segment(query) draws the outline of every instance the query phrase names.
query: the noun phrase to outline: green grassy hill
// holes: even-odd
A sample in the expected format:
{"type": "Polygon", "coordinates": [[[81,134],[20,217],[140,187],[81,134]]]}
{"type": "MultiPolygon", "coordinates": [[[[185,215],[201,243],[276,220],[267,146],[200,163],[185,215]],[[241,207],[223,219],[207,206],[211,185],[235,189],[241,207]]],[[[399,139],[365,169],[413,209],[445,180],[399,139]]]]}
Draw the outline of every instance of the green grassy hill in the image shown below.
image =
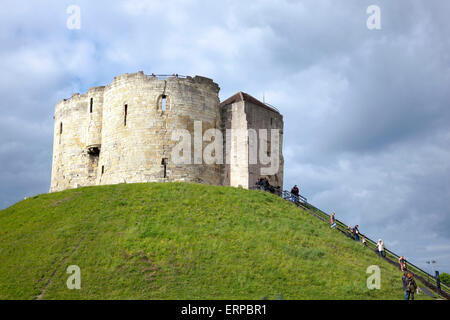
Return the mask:
{"type": "MultiPolygon", "coordinates": [[[[403,299],[401,272],[359,244],[349,239],[290,203],[268,193],[235,188],[176,183],[148,183],[79,188],[56,193],[40,195],[20,202],[0,212],[0,299],[274,299],[403,299]],[[371,265],[379,265],[381,269],[381,290],[368,290],[366,268],[371,265]],[[70,275],[65,271],[70,264],[81,268],[81,290],[69,290],[65,284],[70,275]]],[[[428,297],[419,294],[418,299],[428,297]]]]}

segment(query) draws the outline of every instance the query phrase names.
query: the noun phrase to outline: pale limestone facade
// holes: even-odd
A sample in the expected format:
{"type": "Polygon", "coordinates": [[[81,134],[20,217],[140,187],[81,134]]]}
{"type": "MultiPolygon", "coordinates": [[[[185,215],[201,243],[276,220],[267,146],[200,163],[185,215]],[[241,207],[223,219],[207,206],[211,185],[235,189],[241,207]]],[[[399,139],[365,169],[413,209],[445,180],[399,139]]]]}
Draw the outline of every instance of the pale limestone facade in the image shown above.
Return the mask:
{"type": "Polygon", "coordinates": [[[267,129],[267,135],[266,152],[270,153],[272,145],[272,138],[270,130],[277,129],[280,134],[277,149],[278,153],[275,158],[279,160],[277,173],[273,174],[261,174],[261,169],[268,165],[262,165],[259,156],[261,153],[261,141],[258,142],[254,151],[258,157],[257,162],[251,160],[251,152],[248,141],[244,141],[228,136],[224,148],[230,149],[235,151],[229,152],[231,159],[224,164],[224,185],[240,186],[247,188],[254,186],[258,179],[263,176],[266,177],[271,185],[282,189],[283,184],[284,159],[282,154],[283,134],[283,117],[276,109],[266,104],[243,92],[239,92],[226,100],[220,104],[222,124],[223,129],[241,130],[252,131],[259,137],[260,129],[267,129]]]}
{"type": "MultiPolygon", "coordinates": [[[[223,131],[223,149],[225,154],[227,147],[235,148],[234,141],[226,138],[226,130],[233,128],[278,129],[283,130],[283,119],[279,112],[245,93],[239,93],[220,104],[219,97],[219,86],[210,79],[198,76],[193,77],[169,77],[147,76],[143,72],[116,76],[110,85],[91,88],[86,94],[75,94],[69,99],[60,102],[55,106],[54,123],[53,163],[50,192],[85,186],[123,183],[180,181],[219,185],[241,186],[247,188],[252,186],[260,176],[260,165],[246,165],[230,163],[198,164],[194,160],[189,164],[176,164],[171,161],[172,151],[178,142],[171,139],[173,130],[187,129],[194,140],[194,121],[201,121],[201,132],[214,128],[223,131]]],[[[280,168],[276,174],[266,176],[273,185],[283,187],[282,137],[279,142],[280,168]]],[[[237,155],[242,159],[248,159],[248,147],[237,155]]],[[[203,141],[203,149],[210,143],[203,141]]]]}

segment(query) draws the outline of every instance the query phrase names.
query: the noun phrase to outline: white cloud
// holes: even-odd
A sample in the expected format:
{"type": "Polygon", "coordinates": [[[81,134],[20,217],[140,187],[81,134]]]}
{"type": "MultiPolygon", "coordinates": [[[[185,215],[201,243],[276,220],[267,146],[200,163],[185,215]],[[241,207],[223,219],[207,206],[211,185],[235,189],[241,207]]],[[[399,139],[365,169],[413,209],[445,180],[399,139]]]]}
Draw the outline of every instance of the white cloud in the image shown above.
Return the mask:
{"type": "Polygon", "coordinates": [[[370,32],[365,25],[368,1],[347,1],[343,3],[327,0],[310,2],[290,1],[257,1],[244,4],[240,1],[153,1],[135,0],[120,2],[80,0],[82,27],[78,32],[66,29],[68,2],[41,1],[35,3],[5,0],[0,15],[0,54],[2,110],[6,115],[0,121],[0,179],[8,184],[0,189],[0,204],[4,207],[30,194],[47,191],[50,177],[53,109],[56,102],[78,91],[86,91],[90,86],[108,84],[116,74],[128,72],[199,74],[213,78],[221,87],[220,97],[224,99],[241,89],[278,107],[284,115],[285,186],[300,185],[301,192],[323,210],[334,210],[347,224],[360,224],[362,231],[376,238],[382,237],[390,247],[422,263],[428,253],[441,257],[442,267],[450,271],[449,243],[450,213],[447,202],[450,197],[450,135],[449,124],[450,80],[450,27],[446,14],[450,6],[447,2],[425,4],[421,1],[380,1],[383,30],[370,32]]]}

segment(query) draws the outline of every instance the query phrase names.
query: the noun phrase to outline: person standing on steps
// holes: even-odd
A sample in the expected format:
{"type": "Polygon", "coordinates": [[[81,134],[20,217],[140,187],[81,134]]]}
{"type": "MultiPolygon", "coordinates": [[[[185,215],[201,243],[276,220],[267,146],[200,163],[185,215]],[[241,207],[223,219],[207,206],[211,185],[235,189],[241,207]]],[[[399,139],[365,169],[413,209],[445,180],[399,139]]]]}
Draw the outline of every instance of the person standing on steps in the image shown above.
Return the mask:
{"type": "Polygon", "coordinates": [[[367,246],[367,244],[366,240],[365,235],[361,235],[362,237],[362,244],[365,246],[367,246]]]}
{"type": "Polygon", "coordinates": [[[406,287],[405,300],[414,300],[414,294],[417,289],[417,285],[412,274],[410,273],[408,273],[406,279],[406,287]]]}
{"type": "Polygon", "coordinates": [[[406,258],[405,260],[404,256],[400,256],[398,261],[400,265],[400,269],[401,271],[405,271],[407,269],[406,266],[406,258]]]}
{"type": "Polygon", "coordinates": [[[330,216],[330,224],[331,226],[329,227],[333,228],[331,229],[336,228],[336,223],[335,214],[333,211],[332,214],[330,216]]]}
{"type": "Polygon", "coordinates": [[[353,239],[352,230],[350,226],[348,226],[347,229],[347,236],[352,239],[353,239]]]}
{"type": "Polygon", "coordinates": [[[270,184],[269,184],[268,180],[264,177],[265,178],[260,178],[255,184],[258,190],[267,191],[269,191],[270,184]]]}
{"type": "Polygon", "coordinates": [[[403,288],[405,295],[406,293],[406,286],[407,272],[405,271],[402,277],[403,288]]]}
{"type": "Polygon", "coordinates": [[[359,241],[359,228],[358,230],[359,226],[357,224],[353,229],[354,240],[357,241],[359,241]]]}
{"type": "Polygon", "coordinates": [[[298,185],[294,185],[294,186],[291,190],[291,201],[296,202],[298,202],[299,190],[297,186],[298,185]]]}
{"type": "Polygon", "coordinates": [[[255,182],[255,186],[257,190],[261,190],[261,178],[259,179],[255,182]]]}
{"type": "Polygon", "coordinates": [[[384,255],[384,244],[382,240],[380,239],[379,238],[377,245],[378,250],[380,258],[381,257],[385,256],[384,255]]]}
{"type": "Polygon", "coordinates": [[[270,184],[267,178],[265,176],[262,180],[262,184],[264,192],[265,191],[269,191],[270,185],[270,184]]]}

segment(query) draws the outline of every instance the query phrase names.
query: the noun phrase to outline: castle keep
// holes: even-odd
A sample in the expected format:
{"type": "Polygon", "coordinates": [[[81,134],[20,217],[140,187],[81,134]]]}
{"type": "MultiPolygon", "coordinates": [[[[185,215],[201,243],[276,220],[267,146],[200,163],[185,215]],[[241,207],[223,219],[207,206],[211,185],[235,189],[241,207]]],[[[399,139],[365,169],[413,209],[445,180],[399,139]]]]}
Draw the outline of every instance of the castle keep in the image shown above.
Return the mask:
{"type": "Polygon", "coordinates": [[[283,187],[283,158],[282,153],[283,117],[276,109],[246,94],[241,92],[220,103],[219,98],[219,86],[210,79],[198,76],[193,77],[144,75],[143,71],[139,73],[118,75],[110,85],[91,88],[86,94],[75,94],[70,98],[59,102],[55,107],[52,170],[50,192],[83,186],[124,183],[180,181],[219,185],[250,187],[261,177],[266,177],[272,185],[283,187]],[[188,132],[192,138],[188,146],[200,145],[204,150],[213,141],[220,144],[223,151],[223,162],[206,163],[195,158],[195,152],[189,156],[192,160],[185,163],[174,163],[172,152],[180,141],[173,138],[178,129],[188,132]],[[261,129],[267,129],[267,141],[259,142],[254,150],[246,135],[243,140],[230,135],[228,131],[239,130],[257,134],[261,129]],[[256,153],[271,156],[271,150],[277,150],[277,171],[263,173],[268,164],[251,161],[256,153]],[[222,133],[222,138],[206,139],[209,128],[222,133]],[[279,139],[274,139],[271,134],[274,128],[280,132],[279,139]]]}

